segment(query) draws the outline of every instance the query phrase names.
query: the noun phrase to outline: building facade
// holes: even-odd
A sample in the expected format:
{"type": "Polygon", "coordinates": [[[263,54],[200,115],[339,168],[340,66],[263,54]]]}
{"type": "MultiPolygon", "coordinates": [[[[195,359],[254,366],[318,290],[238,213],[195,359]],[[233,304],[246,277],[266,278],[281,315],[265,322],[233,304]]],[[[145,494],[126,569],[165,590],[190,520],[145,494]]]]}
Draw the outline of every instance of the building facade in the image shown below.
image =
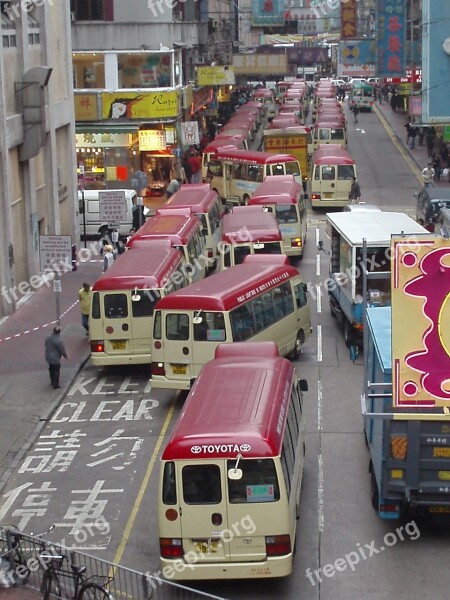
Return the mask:
{"type": "Polygon", "coordinates": [[[0,47],[0,201],[0,318],[13,313],[29,294],[41,285],[39,255],[40,235],[68,235],[75,241],[78,236],[76,221],[76,189],[73,98],[70,38],[70,12],[67,2],[34,0],[34,2],[1,2],[2,43],[0,47]]]}

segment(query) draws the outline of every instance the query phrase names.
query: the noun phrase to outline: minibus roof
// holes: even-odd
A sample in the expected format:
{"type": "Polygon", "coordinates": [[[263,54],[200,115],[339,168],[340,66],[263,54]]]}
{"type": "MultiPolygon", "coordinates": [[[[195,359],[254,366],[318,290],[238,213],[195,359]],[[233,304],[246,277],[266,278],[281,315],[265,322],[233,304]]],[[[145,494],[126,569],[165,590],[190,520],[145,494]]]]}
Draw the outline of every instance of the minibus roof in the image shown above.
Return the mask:
{"type": "Polygon", "coordinates": [[[282,176],[269,176],[257,187],[249,201],[249,205],[260,205],[267,204],[271,202],[275,204],[297,204],[299,196],[303,193],[303,186],[296,181],[292,175],[284,175],[282,176]]]}
{"type": "Polygon", "coordinates": [[[173,245],[186,245],[200,227],[200,220],[195,216],[188,216],[181,214],[173,214],[169,215],[157,214],[145,223],[128,242],[127,246],[131,248],[141,239],[169,239],[173,245]]]}
{"type": "Polygon", "coordinates": [[[228,134],[224,133],[218,135],[215,139],[208,143],[204,150],[204,153],[210,153],[214,152],[217,148],[225,146],[235,146],[237,149],[246,138],[246,136],[238,134],[228,134]]]}
{"type": "Polygon", "coordinates": [[[172,195],[165,205],[168,208],[189,208],[192,214],[199,213],[207,213],[213,204],[217,202],[218,197],[217,192],[213,191],[208,183],[203,183],[201,184],[187,184],[181,185],[179,191],[172,195]]]}
{"type": "Polygon", "coordinates": [[[159,301],[156,308],[165,310],[222,311],[228,311],[241,305],[243,298],[264,293],[277,286],[282,282],[299,276],[299,272],[290,265],[282,265],[271,262],[271,255],[267,255],[267,262],[262,265],[259,261],[254,263],[250,262],[237,265],[223,271],[215,273],[204,279],[191,284],[185,288],[173,292],[159,301]]]}
{"type": "Polygon", "coordinates": [[[249,241],[260,242],[274,242],[283,240],[276,218],[273,214],[265,212],[257,206],[250,207],[246,206],[244,207],[236,207],[232,213],[225,214],[222,219],[222,234],[221,239],[229,244],[248,243],[249,241]],[[250,234],[251,240],[248,239],[250,234]]]}
{"type": "Polygon", "coordinates": [[[125,290],[162,288],[183,259],[182,254],[174,248],[163,248],[157,245],[152,248],[149,244],[146,249],[137,249],[123,253],[100,277],[93,285],[93,291],[125,290]]]}
{"type": "Polygon", "coordinates": [[[231,347],[237,344],[229,344],[224,356],[208,362],[203,366],[189,394],[162,456],[162,460],[235,459],[239,453],[244,458],[262,458],[280,456],[285,427],[291,388],[295,380],[295,371],[291,362],[279,356],[273,356],[273,347],[265,351],[265,343],[245,343],[237,347],[233,357],[231,347]],[[254,356],[248,356],[251,346],[255,347],[254,356]]]}
{"type": "Polygon", "coordinates": [[[281,162],[286,162],[297,161],[294,157],[288,154],[271,154],[266,152],[254,151],[249,151],[238,149],[231,149],[219,148],[215,154],[216,159],[225,159],[243,163],[270,164],[275,164],[281,162]]]}
{"type": "Polygon", "coordinates": [[[334,144],[330,144],[326,145],[321,145],[318,149],[314,151],[312,158],[312,163],[316,165],[332,165],[341,164],[354,165],[355,161],[348,152],[341,146],[334,144]]]}

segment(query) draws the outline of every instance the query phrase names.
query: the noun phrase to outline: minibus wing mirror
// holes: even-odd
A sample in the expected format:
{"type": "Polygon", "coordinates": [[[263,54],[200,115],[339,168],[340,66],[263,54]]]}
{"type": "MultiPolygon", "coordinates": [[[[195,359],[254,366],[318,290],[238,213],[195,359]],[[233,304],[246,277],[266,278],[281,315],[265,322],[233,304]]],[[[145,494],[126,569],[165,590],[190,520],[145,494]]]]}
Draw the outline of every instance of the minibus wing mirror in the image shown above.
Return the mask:
{"type": "Polygon", "coordinates": [[[137,288],[135,288],[133,293],[131,297],[132,302],[137,302],[141,300],[141,296],[137,293],[137,288]]]}
{"type": "Polygon", "coordinates": [[[242,469],[238,468],[238,466],[239,462],[242,457],[243,456],[239,453],[237,456],[235,466],[233,467],[228,470],[228,478],[231,480],[239,480],[243,477],[243,473],[242,469]]]}

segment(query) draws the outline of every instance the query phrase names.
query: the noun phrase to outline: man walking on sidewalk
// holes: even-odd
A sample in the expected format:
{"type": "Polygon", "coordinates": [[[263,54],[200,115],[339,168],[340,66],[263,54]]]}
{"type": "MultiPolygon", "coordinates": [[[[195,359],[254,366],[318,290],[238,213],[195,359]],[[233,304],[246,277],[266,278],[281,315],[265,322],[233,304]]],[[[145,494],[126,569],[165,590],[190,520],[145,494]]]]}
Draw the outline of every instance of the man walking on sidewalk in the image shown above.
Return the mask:
{"type": "Polygon", "coordinates": [[[91,292],[91,288],[90,283],[84,282],[82,288],[78,291],[79,300],[81,315],[81,321],[82,325],[85,329],[87,334],[89,333],[89,318],[90,308],[91,292]]]}
{"type": "Polygon", "coordinates": [[[61,329],[59,326],[55,326],[51,335],[47,336],[45,340],[45,357],[48,364],[51,384],[54,389],[60,388],[59,382],[60,376],[60,369],[61,355],[68,359],[68,357],[64,345],[60,337],[61,329]]]}

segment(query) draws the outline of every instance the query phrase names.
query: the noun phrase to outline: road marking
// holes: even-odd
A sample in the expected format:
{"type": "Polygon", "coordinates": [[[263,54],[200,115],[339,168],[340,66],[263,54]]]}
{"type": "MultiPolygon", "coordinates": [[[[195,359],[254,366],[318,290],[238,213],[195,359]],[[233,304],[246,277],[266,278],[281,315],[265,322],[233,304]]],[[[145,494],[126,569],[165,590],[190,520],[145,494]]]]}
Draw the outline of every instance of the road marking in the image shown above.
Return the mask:
{"type": "MultiPolygon", "coordinates": [[[[129,517],[124,529],[125,530],[112,562],[118,565],[120,563],[134,525],[152,474],[158,455],[166,434],[175,409],[175,398],[170,407],[164,422],[145,474],[129,517]]],[[[112,567],[108,576],[113,576],[117,567],[112,567]]]]}
{"type": "Polygon", "coordinates": [[[322,362],[322,330],[321,325],[317,325],[317,332],[318,336],[317,343],[317,360],[318,362],[322,362]]]}
{"type": "Polygon", "coordinates": [[[316,287],[316,296],[317,312],[319,315],[322,311],[321,300],[321,288],[320,284],[317,284],[316,287]]]}
{"type": "Polygon", "coordinates": [[[324,486],[323,465],[322,454],[319,454],[318,457],[318,511],[318,520],[319,532],[323,534],[324,526],[324,486]]]}

